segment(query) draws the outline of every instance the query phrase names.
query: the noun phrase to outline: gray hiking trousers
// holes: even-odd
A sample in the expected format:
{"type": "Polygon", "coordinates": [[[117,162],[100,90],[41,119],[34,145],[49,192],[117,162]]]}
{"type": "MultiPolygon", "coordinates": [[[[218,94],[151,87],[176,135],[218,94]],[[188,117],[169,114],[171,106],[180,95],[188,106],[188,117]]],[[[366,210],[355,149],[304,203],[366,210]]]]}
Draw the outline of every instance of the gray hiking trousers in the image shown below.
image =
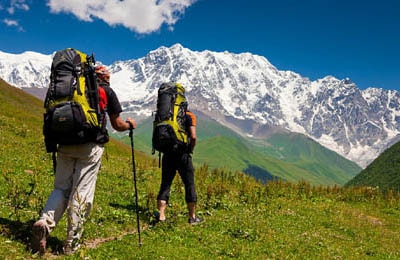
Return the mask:
{"type": "Polygon", "coordinates": [[[64,145],[60,146],[57,155],[57,164],[53,190],[48,199],[44,208],[40,219],[45,221],[48,232],[51,233],[61,218],[65,210],[68,208],[68,226],[66,243],[71,245],[79,241],[83,231],[82,226],[84,222],[89,215],[93,204],[97,176],[101,163],[101,159],[104,149],[103,144],[91,143],[76,145],[64,145]]]}

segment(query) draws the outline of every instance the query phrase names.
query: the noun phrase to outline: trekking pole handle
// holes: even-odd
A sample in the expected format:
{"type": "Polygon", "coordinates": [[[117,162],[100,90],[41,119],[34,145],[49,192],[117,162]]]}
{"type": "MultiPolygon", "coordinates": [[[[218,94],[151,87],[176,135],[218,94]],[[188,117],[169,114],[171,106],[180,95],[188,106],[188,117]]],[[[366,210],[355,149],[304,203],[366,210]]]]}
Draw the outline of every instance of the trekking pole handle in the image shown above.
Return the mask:
{"type": "Polygon", "coordinates": [[[129,121],[125,121],[129,124],[129,131],[130,131],[129,135],[132,136],[134,127],[133,128],[133,124],[129,121]]]}

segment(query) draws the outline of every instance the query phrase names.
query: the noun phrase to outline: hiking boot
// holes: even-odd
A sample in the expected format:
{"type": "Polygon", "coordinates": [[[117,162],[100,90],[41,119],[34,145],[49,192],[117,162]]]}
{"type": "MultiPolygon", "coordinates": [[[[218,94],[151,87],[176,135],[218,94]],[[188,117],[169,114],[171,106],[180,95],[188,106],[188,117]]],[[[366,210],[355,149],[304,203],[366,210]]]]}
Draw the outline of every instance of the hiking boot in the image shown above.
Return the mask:
{"type": "Polygon", "coordinates": [[[32,246],[32,250],[36,253],[37,251],[41,255],[45,254],[46,248],[46,240],[48,236],[48,233],[46,225],[44,220],[38,220],[38,221],[34,223],[32,231],[32,242],[31,240],[32,246]]]}
{"type": "Polygon", "coordinates": [[[194,218],[189,218],[188,223],[192,225],[196,225],[204,221],[203,219],[196,217],[194,218]]]}

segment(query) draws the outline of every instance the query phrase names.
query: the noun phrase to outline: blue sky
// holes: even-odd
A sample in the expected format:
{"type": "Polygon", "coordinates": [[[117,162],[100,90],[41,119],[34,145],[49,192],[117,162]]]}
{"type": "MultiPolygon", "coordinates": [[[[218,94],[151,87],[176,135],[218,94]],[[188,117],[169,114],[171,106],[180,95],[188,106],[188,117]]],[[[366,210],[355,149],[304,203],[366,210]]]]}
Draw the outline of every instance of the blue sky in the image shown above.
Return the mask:
{"type": "Polygon", "coordinates": [[[94,52],[97,59],[106,64],[119,60],[136,59],[161,46],[170,46],[178,42],[192,50],[228,51],[235,53],[249,52],[264,56],[280,70],[291,70],[313,80],[329,75],[342,79],[349,76],[360,88],[375,87],[400,90],[400,0],[306,0],[302,1],[296,0],[269,1],[265,0],[128,0],[120,1],[98,0],[75,1],[53,0],[0,0],[0,50],[9,53],[20,53],[26,51],[32,51],[49,54],[56,50],[71,47],[90,53],[94,52]]]}

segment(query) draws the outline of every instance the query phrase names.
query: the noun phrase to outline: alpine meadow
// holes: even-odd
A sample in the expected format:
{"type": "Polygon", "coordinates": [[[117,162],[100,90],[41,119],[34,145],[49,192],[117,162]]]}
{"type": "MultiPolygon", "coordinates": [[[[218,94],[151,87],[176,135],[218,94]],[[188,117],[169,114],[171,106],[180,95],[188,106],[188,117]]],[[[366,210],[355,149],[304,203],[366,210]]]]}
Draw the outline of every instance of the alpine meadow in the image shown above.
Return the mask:
{"type": "MultiPolygon", "coordinates": [[[[175,179],[171,192],[171,204],[168,210],[169,223],[154,224],[153,213],[156,209],[156,195],[161,176],[158,166],[158,156],[151,156],[135,148],[138,195],[138,205],[135,206],[131,156],[131,147],[127,144],[113,139],[107,146],[97,184],[94,206],[91,216],[85,224],[83,246],[75,255],[65,256],[60,253],[65,236],[66,216],[62,219],[48,241],[48,251],[43,258],[80,259],[400,259],[400,194],[390,190],[384,193],[378,188],[313,185],[305,181],[284,181],[280,178],[262,182],[240,171],[214,168],[194,156],[194,161],[204,163],[196,165],[196,183],[199,195],[198,214],[206,221],[196,226],[187,225],[186,205],[183,199],[183,185],[179,178],[175,179]],[[136,210],[139,210],[142,246],[138,245],[136,210]]],[[[30,252],[31,228],[52,188],[53,174],[51,155],[46,153],[42,134],[43,106],[42,101],[0,80],[0,165],[1,169],[0,184],[0,259],[35,259],[39,257],[30,252]]],[[[145,145],[146,141],[138,139],[138,147],[145,145]]],[[[208,139],[204,137],[198,141],[200,146],[208,139]]],[[[221,137],[225,142],[229,143],[229,136],[221,137]]]]}

